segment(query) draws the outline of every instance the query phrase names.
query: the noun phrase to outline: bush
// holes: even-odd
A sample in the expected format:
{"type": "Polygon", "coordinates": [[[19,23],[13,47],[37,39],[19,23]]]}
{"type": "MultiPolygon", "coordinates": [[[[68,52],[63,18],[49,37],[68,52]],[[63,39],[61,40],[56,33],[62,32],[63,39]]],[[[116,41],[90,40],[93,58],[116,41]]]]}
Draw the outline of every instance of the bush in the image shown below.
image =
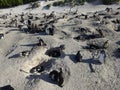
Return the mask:
{"type": "Polygon", "coordinates": [[[83,5],[85,1],[86,0],[65,0],[65,3],[70,3],[74,5],[83,5]]]}
{"type": "Polygon", "coordinates": [[[55,2],[54,1],[53,6],[60,6],[64,5],[64,1],[57,1],[59,2],[55,2]]]}
{"type": "MultiPolygon", "coordinates": [[[[71,4],[74,5],[82,5],[86,2],[84,1],[88,2],[92,2],[97,0],[64,0],[64,3],[67,3],[71,5],[71,4]]],[[[120,1],[120,0],[100,0],[104,3],[102,4],[110,4],[115,3],[120,1]]]]}
{"type": "Polygon", "coordinates": [[[24,4],[26,4],[30,2],[34,2],[39,0],[22,0],[24,4]]]}
{"type": "Polygon", "coordinates": [[[110,4],[115,3],[120,1],[120,0],[102,0],[103,4],[110,4]]]}
{"type": "Polygon", "coordinates": [[[97,0],[85,0],[88,2],[92,2],[97,0]]]}
{"type": "Polygon", "coordinates": [[[96,1],[94,0],[63,0],[61,1],[55,2],[54,1],[53,6],[57,6],[70,5],[84,5],[85,1],[89,2],[96,1]]]}
{"type": "Polygon", "coordinates": [[[31,2],[37,1],[39,0],[0,0],[0,8],[5,8],[19,5],[24,4],[31,2]]]}

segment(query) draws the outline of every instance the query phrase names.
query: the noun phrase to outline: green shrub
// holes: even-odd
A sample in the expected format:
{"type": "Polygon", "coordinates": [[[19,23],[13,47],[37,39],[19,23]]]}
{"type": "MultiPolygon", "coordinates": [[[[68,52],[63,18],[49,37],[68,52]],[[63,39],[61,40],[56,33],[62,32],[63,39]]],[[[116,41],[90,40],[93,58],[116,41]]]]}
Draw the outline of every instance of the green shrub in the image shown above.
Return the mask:
{"type": "MultiPolygon", "coordinates": [[[[38,1],[39,0],[0,0],[0,8],[5,8],[19,5],[24,4],[28,4],[26,3],[38,1]]],[[[61,1],[55,2],[54,1],[53,6],[57,6],[70,5],[83,5],[85,1],[89,2],[96,1],[94,0],[63,0],[61,1]]],[[[117,2],[119,2],[120,0],[102,0],[103,4],[111,4],[117,2]]],[[[47,7],[49,7],[48,5],[47,7]]]]}
{"type": "Polygon", "coordinates": [[[66,4],[69,5],[80,5],[84,4],[85,0],[62,0],[64,1],[60,2],[60,5],[62,3],[63,5],[63,2],[65,6],[66,4]]]}
{"type": "Polygon", "coordinates": [[[37,1],[39,0],[0,0],[0,8],[5,8],[19,5],[24,4],[31,2],[37,1]]]}
{"type": "Polygon", "coordinates": [[[120,0],[102,0],[103,4],[111,4],[117,2],[119,2],[120,0]]]}
{"type": "MultiPolygon", "coordinates": [[[[64,3],[68,3],[70,5],[82,5],[86,2],[84,1],[88,2],[92,2],[97,0],[64,0],[64,3]]],[[[115,3],[120,1],[120,0],[100,0],[104,3],[102,4],[110,4],[115,3]]]]}
{"type": "Polygon", "coordinates": [[[85,0],[88,2],[92,2],[97,0],[85,0]]]}
{"type": "Polygon", "coordinates": [[[55,2],[54,1],[53,6],[60,6],[64,5],[64,1],[57,1],[59,2],[55,2]]]}

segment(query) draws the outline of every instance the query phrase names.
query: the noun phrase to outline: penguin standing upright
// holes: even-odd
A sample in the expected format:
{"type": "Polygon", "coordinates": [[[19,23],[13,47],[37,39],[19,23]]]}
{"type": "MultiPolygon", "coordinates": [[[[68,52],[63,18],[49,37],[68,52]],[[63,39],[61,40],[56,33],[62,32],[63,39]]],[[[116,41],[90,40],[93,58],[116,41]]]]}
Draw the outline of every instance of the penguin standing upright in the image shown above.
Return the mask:
{"type": "Polygon", "coordinates": [[[0,39],[3,39],[4,38],[4,34],[2,33],[0,33],[0,39]]]}
{"type": "Polygon", "coordinates": [[[29,26],[30,24],[31,26],[31,20],[29,18],[27,22],[29,26]]]}
{"type": "Polygon", "coordinates": [[[41,46],[46,46],[46,43],[43,41],[44,40],[38,37],[37,39],[39,40],[39,43],[36,45],[41,46]]]}
{"type": "Polygon", "coordinates": [[[77,62],[81,62],[82,60],[82,56],[79,50],[76,55],[76,58],[77,62]]]}
{"type": "Polygon", "coordinates": [[[98,58],[98,59],[101,64],[104,63],[105,63],[106,55],[105,51],[103,49],[100,53],[99,57],[98,58]]]}
{"type": "Polygon", "coordinates": [[[99,29],[98,31],[100,35],[100,37],[104,38],[105,36],[102,30],[99,29]]]}
{"type": "Polygon", "coordinates": [[[15,24],[15,27],[18,27],[18,20],[16,19],[14,20],[15,24]]]}
{"type": "Polygon", "coordinates": [[[60,71],[58,75],[58,85],[61,87],[63,87],[63,83],[64,81],[62,68],[60,68],[60,71]]]}

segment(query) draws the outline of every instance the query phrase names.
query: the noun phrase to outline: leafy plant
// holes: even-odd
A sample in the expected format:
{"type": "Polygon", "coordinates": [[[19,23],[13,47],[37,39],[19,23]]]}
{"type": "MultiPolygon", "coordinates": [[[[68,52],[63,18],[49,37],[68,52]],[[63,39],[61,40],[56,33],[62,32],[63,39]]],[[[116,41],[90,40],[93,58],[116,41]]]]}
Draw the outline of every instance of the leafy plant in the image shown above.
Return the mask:
{"type": "Polygon", "coordinates": [[[31,2],[37,1],[39,0],[0,0],[0,8],[5,8],[19,5],[24,4],[31,2]]]}
{"type": "Polygon", "coordinates": [[[102,0],[103,4],[111,4],[117,2],[119,2],[120,0],[102,0]]]}
{"type": "Polygon", "coordinates": [[[60,6],[64,5],[64,1],[57,1],[59,2],[55,2],[54,1],[53,6],[60,6]]]}

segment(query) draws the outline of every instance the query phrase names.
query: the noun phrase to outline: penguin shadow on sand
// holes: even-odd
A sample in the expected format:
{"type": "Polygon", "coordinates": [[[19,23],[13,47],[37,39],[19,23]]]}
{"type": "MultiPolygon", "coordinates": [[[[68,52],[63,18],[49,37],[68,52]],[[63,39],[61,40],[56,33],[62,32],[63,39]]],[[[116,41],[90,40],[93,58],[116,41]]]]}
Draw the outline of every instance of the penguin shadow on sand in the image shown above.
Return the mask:
{"type": "Polygon", "coordinates": [[[69,56],[70,60],[76,64],[77,63],[85,63],[89,65],[90,72],[95,72],[94,67],[93,69],[93,65],[100,65],[102,64],[98,61],[100,60],[94,60],[93,58],[87,59],[82,59],[81,61],[77,61],[76,56],[75,54],[70,54],[66,56],[69,56]]]}
{"type": "Polygon", "coordinates": [[[15,54],[11,56],[8,57],[8,59],[16,58],[20,57],[19,53],[15,54]]]}
{"type": "Polygon", "coordinates": [[[24,46],[33,47],[37,45],[39,43],[36,43],[32,44],[27,44],[21,45],[19,46],[24,46]]]}
{"type": "Polygon", "coordinates": [[[81,62],[83,56],[82,56],[80,51],[79,51],[75,54],[69,54],[65,55],[68,56],[71,61],[72,59],[72,62],[76,63],[81,62]]]}
{"type": "Polygon", "coordinates": [[[49,74],[46,73],[39,75],[30,75],[25,78],[28,79],[28,82],[26,83],[33,84],[39,83],[40,80],[42,80],[49,83],[56,85],[57,85],[57,83],[51,80],[49,76],[49,74]]]}
{"type": "Polygon", "coordinates": [[[85,63],[86,63],[90,66],[89,67],[91,73],[96,71],[94,69],[93,66],[94,65],[101,65],[100,61],[99,60],[95,60],[92,58],[88,59],[84,59],[80,62],[85,63]]]}
{"type": "Polygon", "coordinates": [[[30,50],[25,50],[27,51],[23,51],[21,52],[8,57],[8,59],[16,58],[28,56],[30,54],[30,50]]]}
{"type": "Polygon", "coordinates": [[[69,58],[73,63],[77,63],[78,61],[76,59],[76,55],[74,54],[67,54],[66,56],[70,57],[69,58]]]}

